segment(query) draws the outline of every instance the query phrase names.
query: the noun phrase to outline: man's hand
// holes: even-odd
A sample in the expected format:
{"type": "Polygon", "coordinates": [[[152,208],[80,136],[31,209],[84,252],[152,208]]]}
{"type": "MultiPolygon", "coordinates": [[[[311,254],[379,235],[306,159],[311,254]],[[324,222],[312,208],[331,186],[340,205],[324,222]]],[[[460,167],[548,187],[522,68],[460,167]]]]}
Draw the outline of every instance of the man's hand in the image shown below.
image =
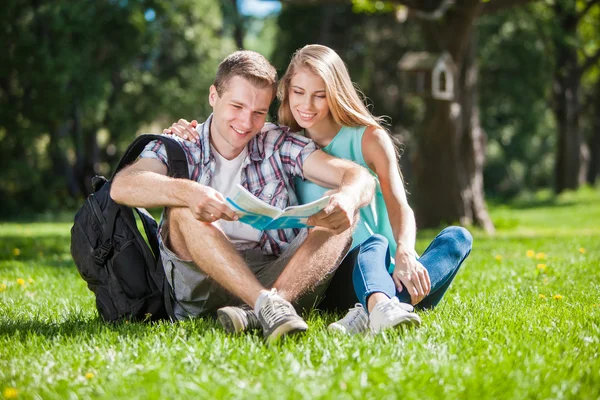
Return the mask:
{"type": "Polygon", "coordinates": [[[428,295],[431,289],[431,284],[428,272],[425,268],[416,258],[415,252],[407,252],[399,246],[395,258],[395,268],[392,275],[393,280],[399,293],[403,290],[403,285],[408,292],[411,298],[411,303],[415,305],[422,301],[424,297],[428,295]]]}
{"type": "Polygon", "coordinates": [[[228,221],[238,220],[238,217],[236,213],[228,207],[225,199],[221,193],[207,186],[196,184],[191,192],[188,199],[188,206],[197,220],[204,222],[211,223],[221,219],[228,221]]]}
{"type": "Polygon", "coordinates": [[[184,119],[180,119],[179,121],[172,124],[170,128],[163,129],[163,134],[170,134],[183,138],[181,139],[189,140],[193,142],[197,142],[200,140],[199,133],[196,131],[197,123],[196,119],[190,122],[184,119]]]}
{"type": "Polygon", "coordinates": [[[334,190],[326,192],[325,196],[329,195],[330,197],[328,205],[318,213],[310,217],[307,224],[327,228],[338,234],[344,231],[352,226],[354,222],[354,216],[358,206],[355,204],[354,197],[342,190],[334,190]]]}

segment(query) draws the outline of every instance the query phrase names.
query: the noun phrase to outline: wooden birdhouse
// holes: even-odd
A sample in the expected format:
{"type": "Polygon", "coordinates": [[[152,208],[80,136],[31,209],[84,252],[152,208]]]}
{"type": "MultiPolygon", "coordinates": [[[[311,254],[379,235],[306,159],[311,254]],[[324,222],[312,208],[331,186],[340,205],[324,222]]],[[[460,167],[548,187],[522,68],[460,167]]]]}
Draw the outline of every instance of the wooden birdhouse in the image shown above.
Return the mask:
{"type": "Polygon", "coordinates": [[[398,64],[401,80],[403,90],[409,93],[425,97],[431,97],[436,99],[452,101],[454,99],[455,77],[456,67],[449,53],[407,52],[401,59],[398,64]]]}

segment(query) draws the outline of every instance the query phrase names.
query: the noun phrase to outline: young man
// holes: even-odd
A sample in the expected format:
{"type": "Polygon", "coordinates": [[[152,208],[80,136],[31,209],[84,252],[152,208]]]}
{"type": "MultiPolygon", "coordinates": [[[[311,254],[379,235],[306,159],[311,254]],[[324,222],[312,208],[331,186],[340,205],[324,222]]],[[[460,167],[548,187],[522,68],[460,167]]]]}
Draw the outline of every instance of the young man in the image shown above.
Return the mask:
{"type": "Polygon", "coordinates": [[[183,142],[191,180],[167,177],[166,151],[160,142],[150,143],[137,162],[121,171],[115,178],[111,188],[111,197],[119,203],[144,207],[165,207],[159,235],[161,254],[166,274],[176,299],[175,312],[179,319],[213,313],[218,310],[219,320],[228,331],[238,331],[261,325],[267,342],[273,341],[283,335],[307,330],[306,322],[296,313],[290,302],[310,306],[303,295],[312,290],[314,294],[337,266],[349,241],[354,217],[358,208],[367,205],[373,196],[374,180],[366,170],[350,162],[334,158],[317,149],[312,141],[271,124],[265,124],[268,108],[274,97],[277,83],[276,71],[265,58],[255,52],[239,51],[226,58],[219,66],[214,84],[210,89],[209,100],[214,112],[205,122],[197,127],[200,137],[199,143],[183,142]],[[298,203],[293,188],[293,176],[299,176],[333,189],[328,206],[310,220],[316,227],[309,232],[292,229],[259,231],[237,221],[237,217],[224,200],[239,182],[262,200],[280,208],[298,203]],[[251,306],[233,307],[241,302],[251,306]]]}

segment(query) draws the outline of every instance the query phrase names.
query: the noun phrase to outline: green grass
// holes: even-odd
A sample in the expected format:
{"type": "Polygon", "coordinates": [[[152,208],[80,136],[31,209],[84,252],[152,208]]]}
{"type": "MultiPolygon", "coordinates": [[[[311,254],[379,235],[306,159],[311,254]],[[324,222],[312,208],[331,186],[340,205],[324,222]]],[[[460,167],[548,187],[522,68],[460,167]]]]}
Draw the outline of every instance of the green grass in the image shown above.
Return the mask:
{"type": "MultiPolygon", "coordinates": [[[[0,223],[0,396],[11,397],[15,388],[19,398],[61,399],[66,398],[242,398],[423,399],[486,398],[600,399],[600,191],[588,189],[553,199],[547,192],[506,206],[496,205],[490,210],[499,231],[493,237],[474,230],[474,250],[438,309],[421,313],[423,327],[410,331],[396,331],[375,337],[342,337],[329,335],[324,327],[337,316],[314,312],[308,316],[310,331],[305,336],[266,348],[259,335],[227,336],[214,321],[203,319],[175,324],[161,323],[150,325],[126,322],[112,327],[97,320],[93,297],[77,274],[69,253],[69,223],[0,223]],[[526,257],[527,250],[545,254],[545,261],[526,257]],[[538,269],[537,264],[546,264],[545,272],[538,269]]],[[[421,231],[417,249],[422,251],[436,232],[421,231]]]]}

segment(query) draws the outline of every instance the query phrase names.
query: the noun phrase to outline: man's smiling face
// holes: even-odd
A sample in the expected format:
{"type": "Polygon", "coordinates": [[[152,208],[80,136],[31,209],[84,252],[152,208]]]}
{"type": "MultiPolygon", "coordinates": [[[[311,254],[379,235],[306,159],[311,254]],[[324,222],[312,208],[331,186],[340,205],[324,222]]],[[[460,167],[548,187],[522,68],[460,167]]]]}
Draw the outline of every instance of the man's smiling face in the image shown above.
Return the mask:
{"type": "Polygon", "coordinates": [[[222,156],[228,159],[233,159],[241,153],[249,141],[260,132],[266,121],[268,109],[273,98],[273,92],[271,88],[258,88],[242,77],[234,76],[228,82],[220,96],[217,91],[215,86],[210,87],[209,102],[213,109],[213,117],[210,129],[211,137],[211,143],[222,156]]]}

